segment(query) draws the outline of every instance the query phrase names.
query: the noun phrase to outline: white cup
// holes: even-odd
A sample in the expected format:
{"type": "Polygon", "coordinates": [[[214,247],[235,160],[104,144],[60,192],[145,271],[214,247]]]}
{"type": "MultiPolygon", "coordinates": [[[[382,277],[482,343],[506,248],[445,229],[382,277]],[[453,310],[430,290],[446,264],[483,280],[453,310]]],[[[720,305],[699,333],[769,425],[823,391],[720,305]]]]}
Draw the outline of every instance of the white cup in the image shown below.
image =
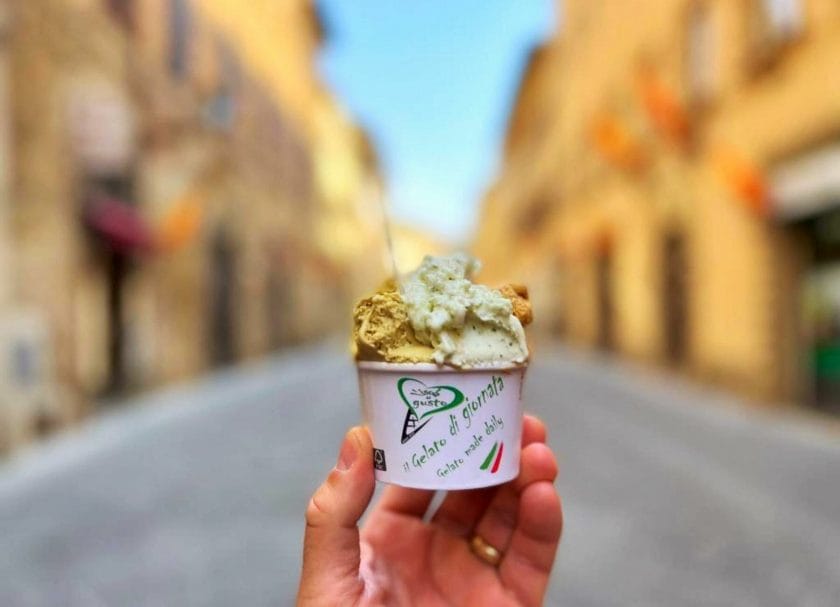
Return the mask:
{"type": "Polygon", "coordinates": [[[375,477],[379,481],[408,487],[428,489],[466,489],[498,485],[515,478],[519,472],[522,413],[521,395],[526,365],[505,365],[468,369],[462,369],[425,363],[407,364],[376,362],[357,362],[363,413],[373,437],[375,477]]]}

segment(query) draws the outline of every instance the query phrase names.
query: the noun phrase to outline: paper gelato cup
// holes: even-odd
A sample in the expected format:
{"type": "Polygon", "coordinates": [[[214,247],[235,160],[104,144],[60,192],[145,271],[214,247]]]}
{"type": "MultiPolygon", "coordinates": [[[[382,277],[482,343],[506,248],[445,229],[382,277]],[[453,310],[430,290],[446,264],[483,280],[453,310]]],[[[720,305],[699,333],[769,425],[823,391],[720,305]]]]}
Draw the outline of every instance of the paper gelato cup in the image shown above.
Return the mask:
{"type": "Polygon", "coordinates": [[[498,485],[518,476],[522,425],[521,394],[526,365],[508,365],[471,369],[459,369],[431,364],[405,364],[374,362],[357,362],[363,412],[373,438],[375,476],[377,480],[407,487],[430,489],[465,489],[498,485]]]}

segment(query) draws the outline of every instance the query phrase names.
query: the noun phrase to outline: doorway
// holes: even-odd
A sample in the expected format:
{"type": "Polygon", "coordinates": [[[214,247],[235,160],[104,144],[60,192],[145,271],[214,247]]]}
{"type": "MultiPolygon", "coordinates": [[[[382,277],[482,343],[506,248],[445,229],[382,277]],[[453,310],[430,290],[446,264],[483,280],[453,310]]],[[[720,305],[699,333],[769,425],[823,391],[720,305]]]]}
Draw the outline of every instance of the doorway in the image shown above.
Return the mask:
{"type": "Polygon", "coordinates": [[[291,299],[289,295],[289,281],[284,278],[284,269],[274,269],[268,273],[267,296],[268,303],[267,310],[268,315],[269,345],[272,350],[278,350],[288,344],[290,331],[288,325],[288,320],[291,310],[291,299]]]}
{"type": "Polygon", "coordinates": [[[230,238],[224,230],[220,229],[214,235],[211,246],[212,269],[211,286],[212,290],[210,305],[212,362],[216,365],[227,365],[233,363],[235,359],[234,309],[235,301],[234,291],[235,271],[235,253],[230,238]]]}
{"type": "Polygon", "coordinates": [[[687,275],[688,271],[684,236],[678,232],[671,232],[666,234],[663,242],[662,293],[662,308],[664,347],[665,360],[671,365],[678,366],[685,362],[687,346],[687,275]]]}
{"type": "Polygon", "coordinates": [[[805,273],[802,301],[802,313],[810,371],[812,402],[815,407],[834,413],[840,413],[840,210],[832,210],[801,223],[798,227],[806,229],[811,245],[812,263],[805,273]]]}
{"type": "Polygon", "coordinates": [[[614,311],[612,287],[612,257],[608,251],[603,251],[597,256],[596,269],[597,309],[597,347],[603,351],[608,352],[614,350],[614,311]]]}
{"type": "Polygon", "coordinates": [[[101,267],[107,296],[104,321],[107,338],[107,380],[101,390],[104,396],[111,396],[125,392],[130,386],[127,352],[130,346],[128,332],[126,309],[126,291],[127,283],[136,265],[134,257],[146,244],[145,226],[136,221],[134,186],[133,174],[91,177],[86,178],[84,193],[84,214],[87,229],[92,236],[93,254],[97,264],[101,267]]]}

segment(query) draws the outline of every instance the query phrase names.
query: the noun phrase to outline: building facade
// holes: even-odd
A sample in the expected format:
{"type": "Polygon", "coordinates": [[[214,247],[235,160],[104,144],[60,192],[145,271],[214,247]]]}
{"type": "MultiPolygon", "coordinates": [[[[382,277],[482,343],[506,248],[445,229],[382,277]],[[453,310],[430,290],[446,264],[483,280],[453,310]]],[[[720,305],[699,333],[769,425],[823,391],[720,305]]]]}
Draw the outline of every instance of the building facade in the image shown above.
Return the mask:
{"type": "Polygon", "coordinates": [[[838,365],[837,210],[840,205],[840,98],[832,72],[840,56],[840,6],[828,0],[670,0],[666,2],[600,3],[567,0],[559,33],[532,54],[509,125],[503,172],[487,194],[476,248],[499,278],[527,267],[542,320],[575,342],[682,369],[695,376],[768,400],[807,402],[837,408],[838,365]]]}
{"type": "Polygon", "coordinates": [[[256,357],[281,347],[327,335],[347,323],[339,311],[349,309],[360,252],[337,248],[322,237],[331,205],[338,205],[343,230],[363,234],[370,220],[359,215],[370,201],[359,194],[370,184],[380,184],[376,157],[364,133],[343,115],[338,127],[319,135],[317,124],[334,122],[339,108],[315,74],[315,56],[324,36],[311,2],[278,0],[247,3],[180,0],[11,0],[0,3],[0,25],[5,33],[0,44],[0,313],[0,444],[6,449],[90,414],[98,405],[130,392],[192,377],[212,367],[256,357]],[[265,23],[269,14],[286,34],[271,53],[281,64],[283,84],[280,88],[236,23],[265,23]],[[330,151],[330,163],[353,167],[353,179],[335,186],[338,202],[327,201],[322,176],[322,140],[335,140],[335,130],[349,134],[344,145],[330,151]],[[311,109],[299,93],[308,90],[322,101],[311,109]]]}
{"type": "MultiPolygon", "coordinates": [[[[379,261],[385,248],[381,200],[386,190],[379,171],[375,147],[367,135],[350,117],[313,68],[316,55],[327,35],[315,3],[308,0],[262,0],[246,3],[235,0],[205,0],[201,3],[206,12],[241,52],[243,60],[266,87],[266,92],[286,109],[311,151],[314,195],[314,244],[322,256],[314,267],[300,269],[305,273],[313,273],[312,280],[321,282],[317,269],[341,268],[326,280],[352,299],[382,278],[385,268],[379,261]]],[[[344,322],[343,314],[327,300],[328,309],[338,313],[335,322],[344,322]]],[[[307,289],[303,296],[320,295],[319,289],[307,289]]],[[[322,306],[312,301],[308,308],[317,310],[322,306]]],[[[327,311],[314,315],[320,319],[327,311]]]]}

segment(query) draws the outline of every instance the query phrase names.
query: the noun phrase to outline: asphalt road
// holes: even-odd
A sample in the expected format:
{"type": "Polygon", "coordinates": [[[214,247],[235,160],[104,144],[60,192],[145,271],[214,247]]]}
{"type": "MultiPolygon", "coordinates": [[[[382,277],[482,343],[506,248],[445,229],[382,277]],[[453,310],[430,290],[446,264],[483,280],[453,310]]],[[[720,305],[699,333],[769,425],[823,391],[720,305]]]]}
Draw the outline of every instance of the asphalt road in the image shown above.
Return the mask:
{"type": "MultiPolygon", "coordinates": [[[[311,492],[334,462],[340,436],[358,417],[355,374],[343,353],[322,345],[145,397],[0,466],[0,606],[236,606],[292,604],[297,581],[303,510],[311,492]]],[[[835,422],[799,415],[770,415],[738,400],[672,379],[557,349],[543,350],[529,372],[525,402],[550,425],[550,442],[559,455],[567,524],[547,604],[569,606],[840,606],[840,435],[835,422]]]]}

